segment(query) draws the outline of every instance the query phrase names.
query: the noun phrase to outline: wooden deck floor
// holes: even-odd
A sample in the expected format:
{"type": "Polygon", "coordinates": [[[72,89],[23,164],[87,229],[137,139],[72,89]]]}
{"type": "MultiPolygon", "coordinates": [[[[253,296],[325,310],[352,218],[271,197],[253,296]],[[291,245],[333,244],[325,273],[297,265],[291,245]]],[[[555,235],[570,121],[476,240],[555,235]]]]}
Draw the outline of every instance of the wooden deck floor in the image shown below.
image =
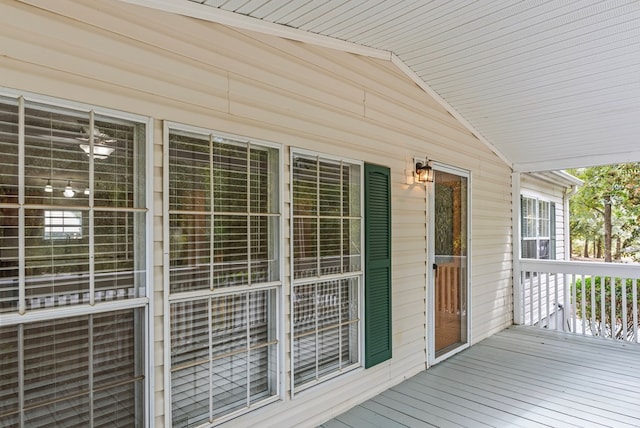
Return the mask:
{"type": "Polygon", "coordinates": [[[507,427],[640,427],[640,345],[625,344],[585,337],[577,337],[530,327],[512,327],[411,378],[322,425],[323,428],[368,427],[507,427]]]}

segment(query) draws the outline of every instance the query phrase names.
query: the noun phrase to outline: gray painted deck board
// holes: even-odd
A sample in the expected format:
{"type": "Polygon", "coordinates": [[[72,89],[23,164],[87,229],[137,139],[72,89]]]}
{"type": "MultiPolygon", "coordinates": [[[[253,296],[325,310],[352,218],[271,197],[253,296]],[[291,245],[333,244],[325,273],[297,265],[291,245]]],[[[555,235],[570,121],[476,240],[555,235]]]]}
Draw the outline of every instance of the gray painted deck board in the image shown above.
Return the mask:
{"type": "Polygon", "coordinates": [[[512,327],[489,338],[359,405],[320,427],[327,428],[347,426],[354,428],[369,427],[486,427],[613,427],[640,427],[640,345],[620,343],[616,341],[568,335],[562,333],[526,327],[512,327]]]}

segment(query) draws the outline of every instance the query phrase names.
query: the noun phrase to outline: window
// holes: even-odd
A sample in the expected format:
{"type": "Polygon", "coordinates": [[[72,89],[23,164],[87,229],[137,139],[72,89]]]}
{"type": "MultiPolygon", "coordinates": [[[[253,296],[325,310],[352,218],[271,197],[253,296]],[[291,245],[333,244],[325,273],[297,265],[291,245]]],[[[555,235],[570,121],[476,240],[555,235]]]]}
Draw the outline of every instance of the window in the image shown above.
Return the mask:
{"type": "Polygon", "coordinates": [[[170,125],[168,132],[168,157],[169,251],[170,359],[170,378],[171,426],[188,427],[204,425],[278,397],[278,351],[277,320],[281,281],[279,248],[280,238],[280,157],[278,148],[197,130],[186,130],[177,125],[170,125]]]}
{"type": "Polygon", "coordinates": [[[88,108],[66,108],[23,98],[4,96],[0,100],[0,238],[0,426],[144,426],[145,369],[146,267],[145,146],[147,125],[144,119],[122,119],[123,115],[102,114],[88,108]],[[109,156],[92,156],[99,147],[108,147],[109,156]]]}
{"type": "Polygon", "coordinates": [[[555,204],[551,202],[527,197],[521,197],[521,229],[522,233],[521,248],[521,253],[523,258],[543,259],[555,259],[555,204]]]}
{"type": "Polygon", "coordinates": [[[82,239],[82,211],[64,210],[44,210],[44,240],[59,239],[67,240],[74,239],[82,239]]]}
{"type": "Polygon", "coordinates": [[[292,153],[292,232],[291,249],[293,257],[292,320],[292,357],[294,390],[298,390],[358,366],[360,362],[360,326],[362,263],[361,165],[350,161],[335,159],[301,151],[292,153]]]}

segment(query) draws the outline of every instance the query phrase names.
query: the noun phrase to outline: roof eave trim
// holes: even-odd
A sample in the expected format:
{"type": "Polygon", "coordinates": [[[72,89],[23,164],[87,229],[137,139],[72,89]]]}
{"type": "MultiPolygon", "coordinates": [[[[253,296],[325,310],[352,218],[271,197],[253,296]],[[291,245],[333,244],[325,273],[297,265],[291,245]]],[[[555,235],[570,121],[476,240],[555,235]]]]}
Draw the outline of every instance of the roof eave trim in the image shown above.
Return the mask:
{"type": "Polygon", "coordinates": [[[633,159],[640,159],[640,151],[636,150],[635,151],[612,153],[593,155],[585,155],[551,160],[514,163],[514,170],[521,173],[560,170],[585,167],[617,164],[630,162],[633,159]]]}
{"type": "Polygon", "coordinates": [[[253,31],[333,49],[392,62],[395,66],[435,100],[456,119],[472,134],[483,143],[507,165],[513,169],[513,163],[494,145],[487,140],[458,112],[438,94],[397,56],[392,52],[369,47],[306,31],[269,22],[213,7],[206,7],[188,0],[120,0],[120,1],[136,5],[155,9],[242,29],[253,31]]]}
{"type": "Polygon", "coordinates": [[[415,82],[418,86],[435,100],[448,112],[466,128],[476,138],[483,143],[507,165],[513,169],[513,164],[496,146],[491,143],[479,133],[471,123],[470,123],[456,110],[436,92],[421,78],[402,61],[396,54],[392,53],[391,61],[406,75],[415,82]]]}
{"type": "Polygon", "coordinates": [[[119,0],[123,2],[159,10],[232,27],[249,30],[324,47],[384,60],[391,61],[391,52],[379,49],[372,48],[346,41],[281,25],[240,14],[224,10],[214,7],[210,7],[187,0],[119,0]]]}
{"type": "Polygon", "coordinates": [[[584,181],[570,174],[563,170],[559,170],[555,171],[531,172],[523,173],[536,179],[541,180],[554,185],[558,185],[562,187],[571,187],[575,186],[580,187],[584,185],[584,181]]]}

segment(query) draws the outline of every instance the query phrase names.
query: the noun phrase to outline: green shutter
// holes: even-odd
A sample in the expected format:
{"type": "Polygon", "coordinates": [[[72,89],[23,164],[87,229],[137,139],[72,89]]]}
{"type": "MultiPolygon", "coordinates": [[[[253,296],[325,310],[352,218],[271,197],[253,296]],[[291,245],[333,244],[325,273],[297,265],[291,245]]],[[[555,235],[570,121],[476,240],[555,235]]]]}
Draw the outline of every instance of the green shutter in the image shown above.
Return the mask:
{"type": "Polygon", "coordinates": [[[373,165],[365,164],[365,198],[364,207],[365,229],[365,367],[369,368],[392,357],[391,303],[391,207],[390,174],[389,168],[373,165]]]}
{"type": "Polygon", "coordinates": [[[550,245],[550,259],[555,260],[557,255],[556,252],[556,216],[555,203],[551,202],[550,205],[550,245]]]}

